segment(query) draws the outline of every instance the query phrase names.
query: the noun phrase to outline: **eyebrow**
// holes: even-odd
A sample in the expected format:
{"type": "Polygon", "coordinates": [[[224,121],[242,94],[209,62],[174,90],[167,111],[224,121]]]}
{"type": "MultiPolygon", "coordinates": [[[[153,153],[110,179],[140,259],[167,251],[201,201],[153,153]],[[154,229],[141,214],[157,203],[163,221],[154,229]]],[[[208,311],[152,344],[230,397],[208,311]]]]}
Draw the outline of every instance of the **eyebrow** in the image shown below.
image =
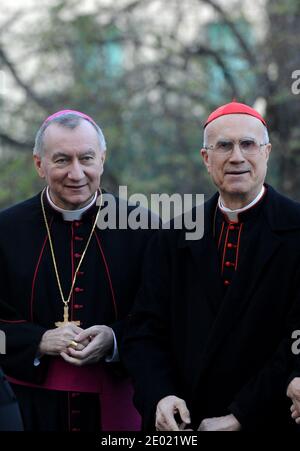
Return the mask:
{"type": "MultiPolygon", "coordinates": [[[[66,158],[70,158],[70,155],[68,153],[60,152],[55,152],[52,157],[53,160],[59,158],[63,157],[66,158]]],[[[79,154],[79,157],[86,156],[86,155],[90,155],[95,156],[96,154],[96,153],[93,149],[89,149],[79,154]]]]}

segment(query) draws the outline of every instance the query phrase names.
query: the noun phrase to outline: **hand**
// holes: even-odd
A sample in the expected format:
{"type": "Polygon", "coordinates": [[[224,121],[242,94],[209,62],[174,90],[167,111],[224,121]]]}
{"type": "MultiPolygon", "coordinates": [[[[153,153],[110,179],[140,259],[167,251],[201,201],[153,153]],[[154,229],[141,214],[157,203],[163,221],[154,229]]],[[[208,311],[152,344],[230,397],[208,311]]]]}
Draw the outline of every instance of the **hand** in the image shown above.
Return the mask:
{"type": "Polygon", "coordinates": [[[187,408],[185,401],[175,396],[168,396],[161,399],[157,405],[156,414],[156,421],[155,425],[157,431],[177,431],[185,429],[185,425],[190,424],[190,414],[187,408]],[[175,414],[178,414],[182,422],[177,423],[175,419],[175,414]]]}
{"type": "Polygon", "coordinates": [[[300,424],[300,414],[299,409],[298,411],[294,405],[293,403],[290,409],[291,413],[291,417],[294,419],[297,424],[300,424]]]}
{"type": "Polygon", "coordinates": [[[68,348],[68,352],[64,351],[60,354],[63,358],[66,361],[77,366],[80,366],[97,362],[112,352],[114,341],[113,333],[110,327],[103,325],[95,325],[78,333],[75,337],[74,340],[80,344],[84,344],[88,339],[90,343],[81,350],[79,349],[68,348]]]}
{"type": "Polygon", "coordinates": [[[198,429],[198,431],[239,431],[241,428],[241,426],[237,419],[236,419],[234,415],[230,414],[230,415],[219,417],[208,418],[203,420],[202,421],[198,429]]]}
{"type": "Polygon", "coordinates": [[[300,377],[295,377],[290,383],[287,389],[287,395],[292,401],[291,412],[291,416],[295,421],[298,424],[300,424],[300,377]]]}
{"type": "MultiPolygon", "coordinates": [[[[41,356],[47,354],[47,355],[58,356],[63,352],[67,352],[68,347],[69,347],[72,340],[74,340],[77,335],[84,330],[73,323],[68,323],[64,326],[46,331],[43,335],[41,341],[39,345],[38,351],[41,356]]],[[[76,347],[81,350],[89,343],[89,340],[83,340],[80,344],[76,347]]]]}

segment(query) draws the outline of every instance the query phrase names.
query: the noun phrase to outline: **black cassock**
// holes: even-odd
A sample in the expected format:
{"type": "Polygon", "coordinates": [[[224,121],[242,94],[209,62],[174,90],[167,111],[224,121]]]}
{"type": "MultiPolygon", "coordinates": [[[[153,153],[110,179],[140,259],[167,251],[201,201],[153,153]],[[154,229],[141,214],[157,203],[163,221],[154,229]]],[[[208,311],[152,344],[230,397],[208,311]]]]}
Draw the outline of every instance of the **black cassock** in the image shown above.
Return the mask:
{"type": "Polygon", "coordinates": [[[146,262],[142,285],[124,342],[123,358],[134,380],[136,404],[143,418],[145,428],[154,428],[155,407],[158,401],[167,395],[176,395],[186,400],[191,413],[194,428],[198,427],[202,419],[234,414],[245,430],[280,430],[297,427],[290,417],[290,402],[286,396],[287,382],[292,371],[297,367],[299,358],[291,352],[291,335],[293,330],[300,329],[300,204],[283,197],[268,185],[266,195],[254,207],[240,214],[238,223],[231,223],[223,217],[217,206],[218,194],[206,202],[204,208],[204,237],[198,241],[186,240],[186,230],[161,231],[153,240],[146,262]],[[141,359],[144,355],[148,356],[146,362],[141,359]]]}
{"type": "Polygon", "coordinates": [[[20,413],[15,394],[14,394],[3,373],[0,367],[0,431],[22,431],[23,427],[20,413]]]}
{"type": "MultiPolygon", "coordinates": [[[[39,366],[34,365],[37,349],[42,336],[46,330],[54,328],[54,322],[63,320],[63,306],[56,279],[40,202],[40,194],[0,213],[0,327],[6,334],[6,355],[0,355],[0,362],[7,376],[23,381],[38,384],[43,382],[52,357],[48,356],[41,357],[39,366]]],[[[69,306],[71,320],[79,321],[84,329],[97,324],[104,324],[113,328],[118,342],[122,336],[124,319],[129,313],[139,285],[143,256],[152,232],[148,230],[100,230],[96,227],[78,274],[69,306]]],[[[66,393],[38,388],[27,387],[18,384],[13,387],[18,397],[26,429],[33,430],[99,430],[99,397],[92,393],[66,393]]],[[[64,221],[62,215],[51,207],[44,194],[44,201],[60,278],[65,299],[69,293],[73,276],[92,228],[98,209],[96,205],[87,210],[79,221],[64,221]]],[[[122,370],[119,364],[107,363],[119,374],[122,370]]],[[[115,198],[116,206],[119,207],[119,200],[115,198]]],[[[129,207],[128,214],[135,207],[129,207]]]]}

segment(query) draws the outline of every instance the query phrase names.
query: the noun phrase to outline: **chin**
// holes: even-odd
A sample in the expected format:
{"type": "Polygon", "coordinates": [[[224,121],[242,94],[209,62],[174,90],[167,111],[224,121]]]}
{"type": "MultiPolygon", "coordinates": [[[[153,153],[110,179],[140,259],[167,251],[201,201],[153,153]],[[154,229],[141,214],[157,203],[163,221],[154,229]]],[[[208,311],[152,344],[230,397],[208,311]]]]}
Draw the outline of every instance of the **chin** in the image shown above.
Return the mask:
{"type": "Polygon", "coordinates": [[[79,209],[85,206],[86,202],[87,204],[91,196],[86,197],[88,196],[80,197],[78,195],[78,197],[64,200],[65,205],[68,206],[66,209],[74,210],[79,209]]]}
{"type": "Polygon", "coordinates": [[[225,190],[226,192],[234,194],[234,193],[239,194],[245,194],[249,192],[250,187],[246,185],[247,184],[240,182],[242,183],[237,183],[229,185],[230,186],[225,187],[225,190]]]}

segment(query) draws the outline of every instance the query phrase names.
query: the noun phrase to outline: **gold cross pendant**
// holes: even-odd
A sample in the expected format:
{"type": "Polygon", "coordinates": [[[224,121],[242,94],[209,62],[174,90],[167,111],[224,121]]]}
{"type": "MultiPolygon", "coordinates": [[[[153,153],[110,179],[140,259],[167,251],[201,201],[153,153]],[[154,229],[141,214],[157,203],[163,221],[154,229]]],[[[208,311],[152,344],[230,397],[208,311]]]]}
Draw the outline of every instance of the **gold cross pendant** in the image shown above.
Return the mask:
{"type": "Polygon", "coordinates": [[[73,324],[80,326],[80,321],[69,321],[68,306],[66,305],[64,305],[64,308],[63,321],[61,321],[55,322],[55,326],[58,327],[62,327],[66,325],[71,322],[73,324]]]}

